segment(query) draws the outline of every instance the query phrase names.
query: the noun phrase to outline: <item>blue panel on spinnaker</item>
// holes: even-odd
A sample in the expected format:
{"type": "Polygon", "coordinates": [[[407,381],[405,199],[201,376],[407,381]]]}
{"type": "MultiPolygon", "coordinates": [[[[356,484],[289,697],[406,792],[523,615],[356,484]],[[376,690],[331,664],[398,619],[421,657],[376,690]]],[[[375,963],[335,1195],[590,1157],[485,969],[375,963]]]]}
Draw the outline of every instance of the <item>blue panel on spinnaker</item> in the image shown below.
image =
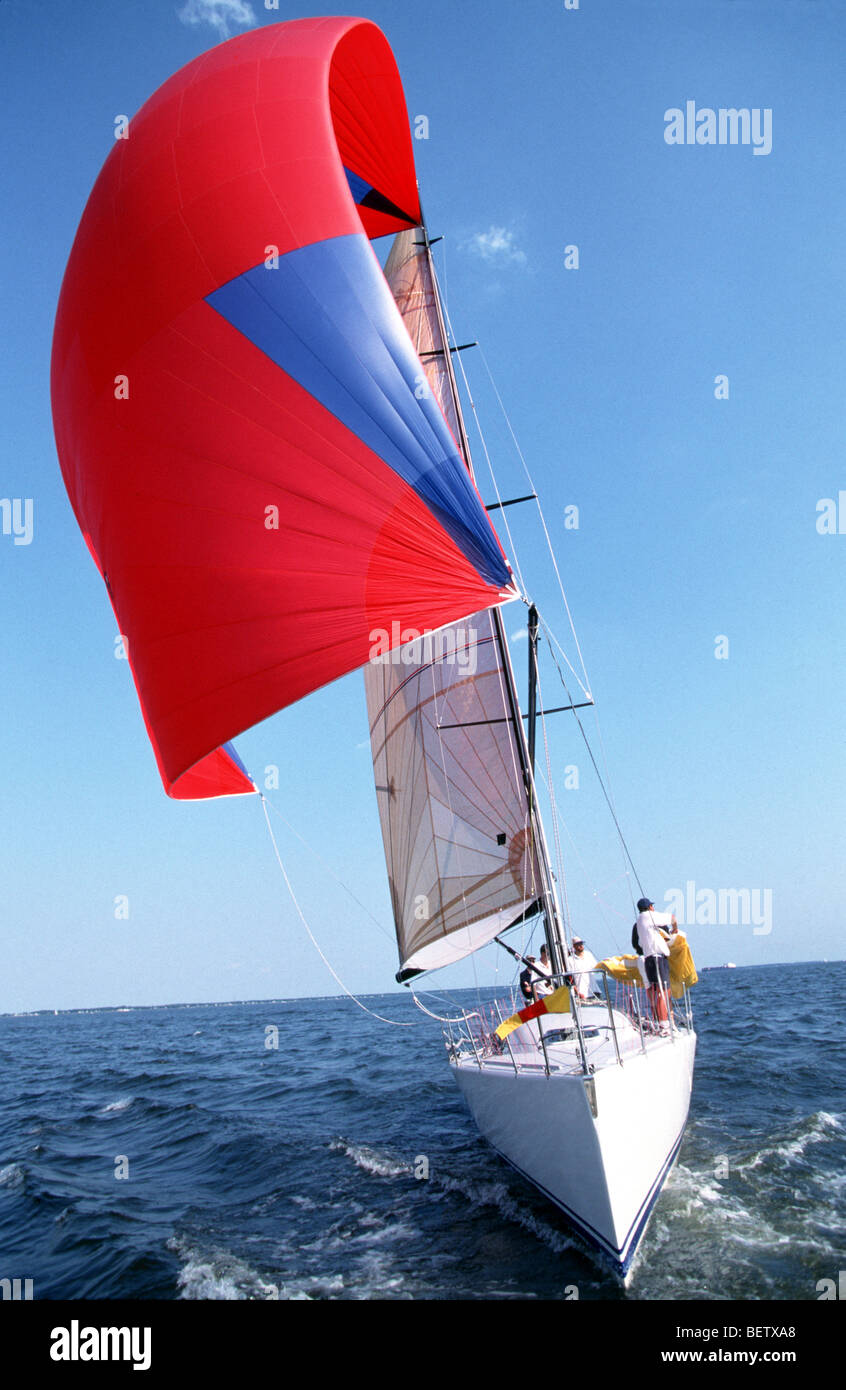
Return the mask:
{"type": "Polygon", "coordinates": [[[359,176],[355,174],[345,166],[344,169],[354,200],[357,204],[361,204],[367,196],[373,191],[372,186],[359,176]]]}
{"type": "Polygon", "coordinates": [[[238,753],[233,742],[229,741],[222,746],[224,750],[235,764],[246,777],[250,777],[249,773],[238,753]]]}
{"type": "Polygon", "coordinates": [[[276,269],[262,263],[208,295],[208,303],[334,415],[415,490],[486,581],[503,588],[512,578],[452,435],[435,400],[366,236],[354,234],[315,243],[282,256],[276,269]]]}

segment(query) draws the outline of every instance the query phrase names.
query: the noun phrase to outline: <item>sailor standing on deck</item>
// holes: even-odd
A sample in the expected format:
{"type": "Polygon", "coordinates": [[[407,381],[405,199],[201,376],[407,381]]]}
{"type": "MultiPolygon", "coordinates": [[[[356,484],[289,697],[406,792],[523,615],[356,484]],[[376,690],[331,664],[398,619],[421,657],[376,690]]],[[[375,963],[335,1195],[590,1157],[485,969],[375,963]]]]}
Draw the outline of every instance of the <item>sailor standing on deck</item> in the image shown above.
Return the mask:
{"type": "Polygon", "coordinates": [[[575,936],[572,943],[574,956],[573,967],[575,986],[578,995],[583,1001],[593,994],[593,982],[591,973],[597,966],[596,958],[590,950],[586,948],[581,937],[575,936]]]}
{"type": "Polygon", "coordinates": [[[648,992],[654,1015],[663,1026],[668,1023],[667,996],[669,989],[669,958],[670,952],[666,934],[677,928],[676,918],[672,914],[656,912],[651,900],[642,897],[637,904],[638,915],[634,930],[644,961],[648,983],[648,992]]]}

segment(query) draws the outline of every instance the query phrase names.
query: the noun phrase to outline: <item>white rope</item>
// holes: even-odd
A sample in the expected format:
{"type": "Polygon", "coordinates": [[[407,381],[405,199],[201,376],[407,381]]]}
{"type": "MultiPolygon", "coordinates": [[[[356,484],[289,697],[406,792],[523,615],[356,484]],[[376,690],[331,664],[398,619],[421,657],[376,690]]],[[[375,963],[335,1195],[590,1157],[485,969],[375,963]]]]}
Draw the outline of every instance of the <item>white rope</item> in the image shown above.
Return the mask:
{"type": "Polygon", "coordinates": [[[352,900],[370,919],[385,938],[393,943],[395,939],[395,934],[387,929],[383,923],[366,907],[343,880],[337,875],[328,861],[324,859],[290,823],[278,808],[265,796],[266,804],[282,821],[285,826],[316,859],[352,900]]]}
{"type": "Polygon", "coordinates": [[[387,1019],[377,1014],[360,1001],[344,984],[322,951],[315,938],[298,903],[281,857],[267,810],[266,799],[260,790],[259,795],[268,831],[277,861],[297,913],[315,949],[328,970],[346,995],[364,1012],[382,1022],[393,1026],[414,1027],[413,1023],[387,1019]]]}
{"type": "Polygon", "coordinates": [[[412,990],[412,995],[415,1005],[425,1014],[429,1017],[439,1022],[453,1024],[459,1024],[468,1019],[480,1016],[477,1011],[469,1014],[463,1013],[462,1017],[458,1018],[449,1018],[435,1014],[424,1006],[420,1001],[418,997],[412,990]]]}
{"type": "Polygon", "coordinates": [[[565,663],[588,701],[593,702],[593,697],[589,688],[585,686],[568,657],[563,647],[551,629],[545,618],[541,618],[541,622],[546,634],[551,641],[558,649],[565,663]]]}

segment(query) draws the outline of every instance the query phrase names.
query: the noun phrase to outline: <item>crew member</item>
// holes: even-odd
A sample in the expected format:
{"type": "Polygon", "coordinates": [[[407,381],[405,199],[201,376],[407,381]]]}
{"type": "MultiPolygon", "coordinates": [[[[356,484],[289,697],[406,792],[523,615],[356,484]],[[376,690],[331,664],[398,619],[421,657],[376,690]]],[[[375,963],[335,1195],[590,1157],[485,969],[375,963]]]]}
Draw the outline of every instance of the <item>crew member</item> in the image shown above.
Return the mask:
{"type": "Polygon", "coordinates": [[[668,1017],[667,1000],[670,980],[668,935],[678,927],[675,915],[655,911],[653,902],[647,898],[641,898],[637,904],[638,915],[633,932],[633,938],[643,956],[648,984],[648,993],[654,1016],[661,1026],[662,1033],[668,1031],[668,1017]]]}
{"type": "Polygon", "coordinates": [[[583,940],[579,937],[573,937],[574,968],[574,978],[576,993],[583,1000],[591,996],[593,992],[593,984],[591,972],[597,967],[597,960],[590,950],[585,947],[583,940]]]}
{"type": "Polygon", "coordinates": [[[526,956],[526,968],[520,973],[519,980],[521,994],[527,1003],[535,1002],[534,982],[538,979],[538,971],[533,968],[537,959],[533,956],[526,956]]]}

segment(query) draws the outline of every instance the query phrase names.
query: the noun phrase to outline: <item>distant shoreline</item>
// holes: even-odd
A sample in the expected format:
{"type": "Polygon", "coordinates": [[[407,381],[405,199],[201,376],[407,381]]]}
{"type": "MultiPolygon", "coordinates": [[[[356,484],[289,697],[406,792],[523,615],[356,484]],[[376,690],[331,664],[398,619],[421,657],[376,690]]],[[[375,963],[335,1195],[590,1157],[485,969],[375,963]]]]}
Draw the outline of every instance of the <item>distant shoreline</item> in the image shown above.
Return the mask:
{"type": "MultiPolygon", "coordinates": [[[[0,1018],[51,1017],[82,1014],[134,1012],[148,1010],[212,1008],[223,1008],[250,1005],[288,1005],[308,1002],[321,1003],[346,1001],[352,1003],[345,994],[275,998],[238,999],[221,1001],[173,1001],[156,1004],[82,1005],[61,1009],[50,1007],[32,1010],[0,1012],[0,1018]]],[[[698,967],[700,975],[733,968],[739,970],[762,969],[788,969],[800,966],[833,965],[844,964],[846,960],[817,959],[766,963],[752,965],[739,963],[730,967],[724,964],[698,967]]],[[[375,999],[411,997],[395,991],[362,993],[356,997],[363,999],[375,999]]],[[[449,989],[450,994],[476,994],[477,990],[473,986],[449,989]]],[[[503,985],[486,987],[487,991],[501,992],[503,985]]]]}

